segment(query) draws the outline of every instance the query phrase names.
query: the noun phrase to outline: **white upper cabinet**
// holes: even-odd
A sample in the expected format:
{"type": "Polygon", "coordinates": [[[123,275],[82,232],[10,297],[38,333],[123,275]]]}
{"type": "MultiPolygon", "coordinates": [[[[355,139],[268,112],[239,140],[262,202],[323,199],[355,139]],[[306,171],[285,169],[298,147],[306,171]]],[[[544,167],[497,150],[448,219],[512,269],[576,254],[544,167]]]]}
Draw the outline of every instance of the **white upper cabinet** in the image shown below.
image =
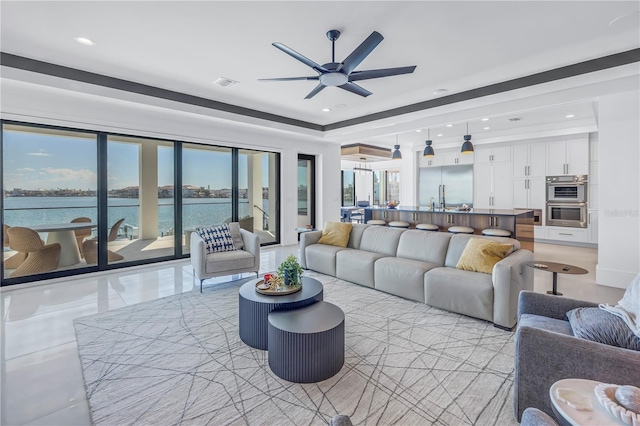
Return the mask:
{"type": "Polygon", "coordinates": [[[589,153],[588,138],[585,138],[551,142],[547,142],[547,175],[587,175],[589,172],[589,153]]]}
{"type": "Polygon", "coordinates": [[[474,208],[480,208],[503,209],[509,209],[513,207],[511,182],[510,175],[510,162],[485,163],[474,164],[474,208]]]}
{"type": "Polygon", "coordinates": [[[475,162],[478,163],[499,162],[506,161],[511,161],[511,146],[504,146],[502,147],[494,147],[490,148],[486,147],[475,148],[475,162]]]}
{"type": "Polygon", "coordinates": [[[542,177],[546,176],[545,169],[546,169],[545,164],[546,159],[545,154],[545,143],[536,143],[532,144],[514,145],[512,148],[512,177],[542,177]]]}
{"type": "Polygon", "coordinates": [[[474,154],[462,154],[457,148],[456,150],[448,151],[443,153],[443,161],[442,165],[473,164],[474,154]]]}

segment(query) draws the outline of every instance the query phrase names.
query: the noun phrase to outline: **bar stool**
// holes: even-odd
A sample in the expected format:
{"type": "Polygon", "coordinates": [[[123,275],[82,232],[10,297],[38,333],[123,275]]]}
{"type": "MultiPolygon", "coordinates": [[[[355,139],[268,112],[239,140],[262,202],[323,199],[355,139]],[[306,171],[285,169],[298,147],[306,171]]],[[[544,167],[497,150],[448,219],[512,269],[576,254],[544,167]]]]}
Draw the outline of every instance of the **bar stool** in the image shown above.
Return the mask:
{"type": "Polygon", "coordinates": [[[367,222],[367,224],[372,225],[382,226],[386,226],[387,224],[385,220],[372,219],[367,222]]]}
{"type": "Polygon", "coordinates": [[[402,221],[391,221],[388,225],[393,228],[399,228],[408,229],[410,225],[408,222],[402,221]]]}
{"type": "Polygon", "coordinates": [[[459,234],[472,234],[474,233],[474,229],[470,227],[464,226],[452,226],[448,228],[448,232],[450,233],[459,234]]]}
{"type": "Polygon", "coordinates": [[[425,224],[418,224],[416,225],[416,229],[420,230],[431,231],[439,231],[439,227],[437,225],[428,223],[423,223],[425,224]]]}
{"type": "Polygon", "coordinates": [[[488,236],[503,237],[511,237],[511,232],[507,230],[494,228],[488,228],[482,230],[482,235],[488,236]]]}

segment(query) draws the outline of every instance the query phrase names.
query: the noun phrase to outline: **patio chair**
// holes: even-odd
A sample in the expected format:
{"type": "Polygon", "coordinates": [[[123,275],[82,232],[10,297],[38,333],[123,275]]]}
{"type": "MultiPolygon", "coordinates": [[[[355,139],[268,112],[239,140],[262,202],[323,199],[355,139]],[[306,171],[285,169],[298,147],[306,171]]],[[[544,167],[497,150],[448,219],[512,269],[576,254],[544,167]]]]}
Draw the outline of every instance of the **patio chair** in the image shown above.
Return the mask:
{"type": "MultiPolygon", "coordinates": [[[[86,237],[90,237],[92,233],[90,228],[86,228],[84,229],[79,229],[74,231],[79,251],[81,257],[84,257],[82,243],[86,237]]],[[[93,220],[87,217],[79,217],[72,220],[71,219],[71,223],[89,223],[93,220]]]]}
{"type": "Polygon", "coordinates": [[[6,230],[9,237],[9,247],[25,257],[24,261],[16,268],[11,277],[37,274],[51,271],[58,268],[60,256],[61,246],[57,243],[45,245],[37,232],[31,229],[22,227],[11,227],[6,230]]]}
{"type": "MultiPolygon", "coordinates": [[[[82,244],[82,250],[87,264],[97,264],[97,251],[98,241],[96,237],[91,239],[85,240],[82,244]]],[[[125,218],[119,220],[111,227],[107,241],[109,242],[114,241],[117,237],[119,229],[123,222],[124,222],[125,218]]],[[[108,250],[108,262],[112,262],[117,261],[124,259],[122,255],[116,253],[108,250]]]]}
{"type": "MultiPolygon", "coordinates": [[[[24,253],[18,252],[4,261],[4,265],[5,269],[15,269],[27,258],[27,254],[25,251],[24,253]]],[[[7,230],[11,227],[3,223],[3,247],[10,247],[9,240],[9,236],[7,230]]]]}

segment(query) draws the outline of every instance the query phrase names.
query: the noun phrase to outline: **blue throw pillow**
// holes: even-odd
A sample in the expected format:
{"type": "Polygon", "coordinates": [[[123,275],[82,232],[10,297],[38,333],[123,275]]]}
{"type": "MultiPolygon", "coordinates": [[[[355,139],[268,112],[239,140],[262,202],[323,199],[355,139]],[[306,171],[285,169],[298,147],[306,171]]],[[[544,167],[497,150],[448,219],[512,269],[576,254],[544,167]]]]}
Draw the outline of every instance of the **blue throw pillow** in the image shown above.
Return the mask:
{"type": "Polygon", "coordinates": [[[585,339],[613,346],[640,351],[640,337],[636,336],[633,332],[622,319],[606,311],[596,307],[582,307],[567,311],[567,316],[574,334],[574,336],[585,339]]]}
{"type": "Polygon", "coordinates": [[[197,228],[196,231],[200,237],[204,240],[207,254],[236,250],[229,228],[228,224],[224,224],[214,227],[209,227],[197,228]]]}

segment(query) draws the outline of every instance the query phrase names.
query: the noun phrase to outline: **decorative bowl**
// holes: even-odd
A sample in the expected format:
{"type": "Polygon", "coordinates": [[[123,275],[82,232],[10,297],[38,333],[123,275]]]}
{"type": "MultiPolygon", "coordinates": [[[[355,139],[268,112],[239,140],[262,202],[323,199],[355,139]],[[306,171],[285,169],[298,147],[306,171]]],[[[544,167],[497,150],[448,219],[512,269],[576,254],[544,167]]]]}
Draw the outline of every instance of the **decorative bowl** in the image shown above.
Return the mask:
{"type": "Polygon", "coordinates": [[[607,384],[603,383],[596,386],[594,390],[596,397],[599,402],[608,412],[621,421],[626,424],[634,426],[640,426],[640,414],[635,413],[619,405],[615,398],[615,392],[619,386],[614,384],[607,384]]]}
{"type": "Polygon", "coordinates": [[[397,205],[396,203],[392,202],[388,202],[387,204],[387,208],[391,209],[395,209],[397,205]]]}
{"type": "Polygon", "coordinates": [[[369,201],[357,201],[356,205],[358,206],[356,207],[368,207],[370,205],[369,201]]]}

